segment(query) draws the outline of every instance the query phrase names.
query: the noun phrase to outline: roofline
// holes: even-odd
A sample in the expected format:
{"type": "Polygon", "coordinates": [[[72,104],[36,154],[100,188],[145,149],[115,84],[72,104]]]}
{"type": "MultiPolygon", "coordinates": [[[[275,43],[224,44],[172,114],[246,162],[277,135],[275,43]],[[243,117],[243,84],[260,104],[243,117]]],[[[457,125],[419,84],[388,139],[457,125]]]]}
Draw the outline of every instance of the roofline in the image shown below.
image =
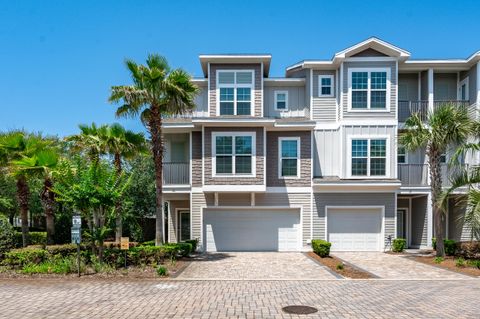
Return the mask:
{"type": "Polygon", "coordinates": [[[270,62],[272,57],[271,54],[200,54],[199,58],[203,73],[204,73],[204,77],[208,77],[208,64],[216,61],[216,59],[218,63],[263,63],[263,77],[268,77],[270,66],[270,62]],[[233,60],[237,60],[236,62],[233,60]]]}
{"type": "Polygon", "coordinates": [[[348,47],[341,51],[336,53],[332,59],[332,60],[336,60],[334,59],[340,57],[343,55],[348,52],[356,49],[373,41],[378,43],[391,49],[397,51],[401,53],[400,56],[403,56],[408,57],[411,55],[409,51],[400,48],[390,43],[380,39],[374,36],[371,37],[363,41],[352,46],[348,47]]]}

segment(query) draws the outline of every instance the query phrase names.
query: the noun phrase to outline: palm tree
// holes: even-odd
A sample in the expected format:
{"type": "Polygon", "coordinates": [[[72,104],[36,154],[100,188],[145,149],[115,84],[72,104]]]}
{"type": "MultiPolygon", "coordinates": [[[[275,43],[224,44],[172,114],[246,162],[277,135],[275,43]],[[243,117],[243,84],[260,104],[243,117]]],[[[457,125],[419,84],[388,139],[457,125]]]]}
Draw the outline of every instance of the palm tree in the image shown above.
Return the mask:
{"type": "Polygon", "coordinates": [[[66,141],[72,143],[72,149],[78,151],[86,153],[90,160],[94,164],[98,164],[100,159],[101,155],[105,154],[105,148],[104,141],[101,140],[99,132],[105,128],[98,127],[94,122],[90,125],[79,124],[80,134],[72,135],[66,138],[66,141]]]}
{"type": "MultiPolygon", "coordinates": [[[[141,153],[145,153],[148,149],[146,143],[143,133],[136,133],[130,130],[126,130],[124,127],[117,123],[100,127],[99,132],[99,137],[105,147],[106,152],[114,156],[114,164],[116,169],[116,173],[120,176],[123,172],[122,163],[122,159],[130,159],[141,153]]],[[[116,241],[119,242],[122,235],[122,207],[120,199],[116,205],[116,241]]]]}
{"type": "Polygon", "coordinates": [[[442,191],[441,160],[441,156],[450,146],[464,144],[474,131],[474,121],[470,118],[466,109],[457,107],[454,105],[446,104],[440,106],[428,114],[427,120],[424,124],[419,114],[415,114],[406,120],[405,125],[405,130],[400,135],[400,142],[408,150],[413,151],[422,148],[426,148],[426,154],[428,158],[428,163],[430,171],[431,203],[433,210],[434,226],[436,241],[436,252],[437,256],[444,256],[444,246],[443,241],[444,237],[442,221],[443,217],[443,209],[439,201],[442,191]]]}
{"type": "Polygon", "coordinates": [[[190,111],[195,107],[194,98],[198,91],[198,87],[191,81],[191,77],[184,70],[170,68],[165,58],[159,55],[149,55],[146,61],[146,65],[139,65],[131,60],[125,61],[134,85],[115,86],[111,88],[110,102],[123,104],[116,110],[116,117],[135,117],[140,116],[141,121],[146,127],[150,134],[155,171],[156,193],[156,245],[160,245],[163,241],[163,229],[162,166],[163,151],[162,134],[162,116],[181,114],[190,111]]]}

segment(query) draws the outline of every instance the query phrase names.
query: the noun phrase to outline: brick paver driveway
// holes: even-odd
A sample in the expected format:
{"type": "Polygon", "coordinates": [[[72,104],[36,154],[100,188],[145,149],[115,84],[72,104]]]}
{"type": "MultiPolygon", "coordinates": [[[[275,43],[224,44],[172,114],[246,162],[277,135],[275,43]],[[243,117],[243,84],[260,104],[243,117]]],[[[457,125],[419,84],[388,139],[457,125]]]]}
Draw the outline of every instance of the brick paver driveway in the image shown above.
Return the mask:
{"type": "Polygon", "coordinates": [[[447,270],[421,263],[402,256],[376,252],[335,252],[331,254],[342,259],[383,279],[463,279],[470,279],[471,277],[447,270]]]}
{"type": "Polygon", "coordinates": [[[48,279],[36,280],[8,280],[0,281],[0,318],[75,318],[213,318],[412,318],[478,318],[480,311],[480,282],[476,280],[452,281],[395,281],[373,280],[291,281],[167,281],[156,280],[142,281],[102,281],[69,279],[60,281],[48,279]],[[319,308],[319,313],[307,316],[290,316],[282,313],[281,307],[293,304],[309,305],[319,308]]]}
{"type": "Polygon", "coordinates": [[[201,256],[191,263],[176,279],[217,280],[287,280],[298,279],[302,280],[309,279],[334,279],[336,278],[328,269],[301,253],[273,252],[238,252],[234,253],[222,253],[208,254],[201,256]]]}

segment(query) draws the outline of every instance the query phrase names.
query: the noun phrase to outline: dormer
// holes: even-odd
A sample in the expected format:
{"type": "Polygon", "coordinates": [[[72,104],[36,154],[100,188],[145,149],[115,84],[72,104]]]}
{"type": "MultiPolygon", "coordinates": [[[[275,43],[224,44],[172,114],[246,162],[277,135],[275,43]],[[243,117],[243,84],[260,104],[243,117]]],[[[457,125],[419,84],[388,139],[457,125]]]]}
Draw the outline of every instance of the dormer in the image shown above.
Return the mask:
{"type": "Polygon", "coordinates": [[[409,52],[384,41],[374,37],[372,37],[355,45],[345,49],[335,54],[332,61],[334,64],[338,64],[346,60],[365,60],[365,58],[370,58],[370,60],[385,60],[385,58],[389,58],[392,60],[396,60],[400,62],[407,60],[410,56],[409,52]]]}
{"type": "Polygon", "coordinates": [[[263,79],[268,76],[270,65],[271,55],[254,55],[240,54],[238,55],[200,55],[200,60],[204,76],[208,81],[208,113],[210,117],[263,117],[263,79]]]}

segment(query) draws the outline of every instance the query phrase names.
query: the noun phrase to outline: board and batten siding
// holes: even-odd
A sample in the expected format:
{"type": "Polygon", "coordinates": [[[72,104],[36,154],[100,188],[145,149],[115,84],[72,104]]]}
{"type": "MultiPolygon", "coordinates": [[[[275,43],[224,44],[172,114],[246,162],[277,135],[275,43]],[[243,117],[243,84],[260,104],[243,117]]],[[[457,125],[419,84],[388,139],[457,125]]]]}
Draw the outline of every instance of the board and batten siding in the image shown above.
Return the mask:
{"type": "Polygon", "coordinates": [[[202,147],[202,132],[196,131],[192,132],[191,154],[192,154],[191,173],[192,187],[198,187],[202,186],[202,147]]]}
{"type": "Polygon", "coordinates": [[[311,184],[311,131],[287,131],[281,132],[275,131],[273,132],[267,132],[267,145],[266,149],[267,163],[267,186],[278,187],[309,187],[311,184]],[[300,178],[289,178],[285,179],[279,178],[279,137],[300,137],[300,161],[298,165],[300,165],[300,178]]]}
{"type": "Polygon", "coordinates": [[[204,131],[205,136],[204,137],[205,142],[204,145],[204,185],[264,185],[264,131],[262,127],[253,128],[249,127],[248,128],[230,127],[206,127],[204,131]],[[238,132],[255,133],[255,138],[256,146],[255,144],[256,170],[256,177],[228,177],[230,176],[222,177],[213,177],[212,140],[212,132],[238,132]]]}
{"type": "Polygon", "coordinates": [[[313,120],[324,122],[329,122],[336,121],[337,106],[336,97],[336,86],[337,82],[335,76],[335,71],[325,71],[313,70],[313,83],[312,112],[313,120]],[[332,89],[334,93],[332,97],[320,97],[319,90],[319,75],[329,75],[333,76],[333,85],[332,89]]]}
{"type": "Polygon", "coordinates": [[[386,244],[387,238],[390,234],[394,239],[395,235],[395,209],[396,193],[314,193],[313,202],[313,239],[327,239],[326,234],[325,206],[350,206],[354,207],[369,206],[384,206],[385,208],[384,235],[386,244]]]}
{"type": "Polygon", "coordinates": [[[397,69],[395,61],[373,61],[371,62],[344,62],[343,73],[343,86],[342,90],[343,110],[343,118],[347,119],[356,118],[395,118],[397,106],[397,69]],[[349,85],[349,68],[365,68],[366,71],[370,68],[390,68],[390,79],[391,83],[390,88],[390,112],[382,112],[373,110],[365,111],[349,111],[348,108],[349,103],[348,99],[349,85]]]}
{"type": "Polygon", "coordinates": [[[341,156],[340,137],[340,129],[327,129],[325,130],[316,130],[314,133],[314,149],[313,153],[314,169],[314,177],[340,176],[341,172],[340,160],[341,156]]]}
{"type": "Polygon", "coordinates": [[[448,214],[448,239],[452,239],[456,241],[471,241],[471,227],[464,223],[464,218],[466,209],[465,205],[459,204],[458,201],[453,198],[449,199],[448,214]]]}
{"type": "Polygon", "coordinates": [[[210,72],[209,76],[210,86],[209,98],[210,106],[210,116],[217,117],[217,100],[216,83],[217,79],[216,76],[217,70],[254,70],[254,83],[253,98],[254,116],[259,117],[262,115],[262,93],[263,95],[262,83],[261,64],[210,64],[210,72]]]}
{"type": "Polygon", "coordinates": [[[305,93],[305,89],[304,85],[300,86],[264,86],[264,116],[267,117],[279,118],[281,111],[275,110],[275,91],[288,91],[288,111],[302,110],[308,107],[306,102],[305,93]]]}

